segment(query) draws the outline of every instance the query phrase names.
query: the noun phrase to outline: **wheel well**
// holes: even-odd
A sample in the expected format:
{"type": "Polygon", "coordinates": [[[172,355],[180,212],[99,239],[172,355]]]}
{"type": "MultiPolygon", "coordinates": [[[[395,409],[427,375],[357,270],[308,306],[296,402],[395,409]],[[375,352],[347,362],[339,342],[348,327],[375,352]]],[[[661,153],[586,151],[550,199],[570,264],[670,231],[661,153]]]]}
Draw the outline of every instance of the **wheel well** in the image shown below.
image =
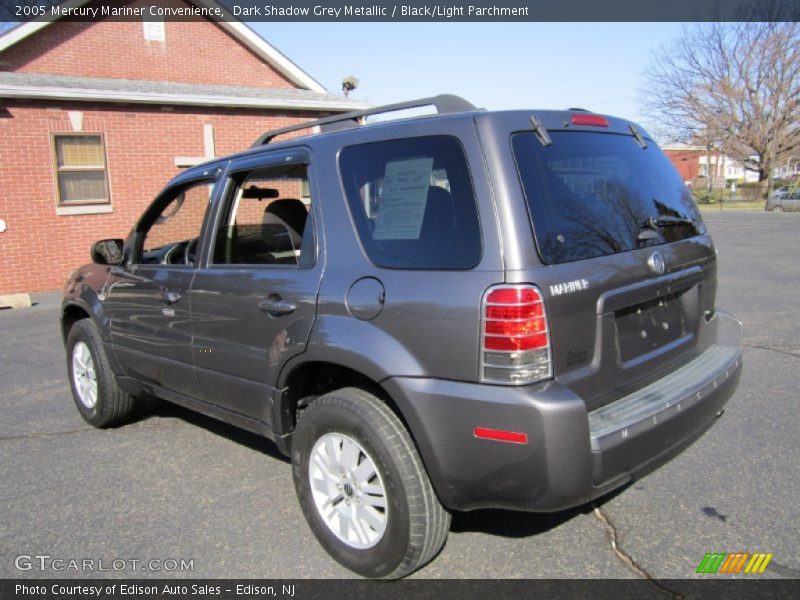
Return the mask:
{"type": "Polygon", "coordinates": [[[356,387],[364,390],[376,396],[385,402],[406,425],[401,413],[388,393],[376,382],[367,376],[355,370],[334,363],[320,362],[309,362],[297,367],[287,378],[282,406],[281,417],[284,434],[293,431],[299,415],[314,399],[326,393],[345,387],[356,387]]]}
{"type": "Polygon", "coordinates": [[[82,319],[89,318],[89,314],[82,308],[76,305],[69,305],[64,309],[61,320],[62,336],[65,343],[72,327],[76,322],[82,319]]]}

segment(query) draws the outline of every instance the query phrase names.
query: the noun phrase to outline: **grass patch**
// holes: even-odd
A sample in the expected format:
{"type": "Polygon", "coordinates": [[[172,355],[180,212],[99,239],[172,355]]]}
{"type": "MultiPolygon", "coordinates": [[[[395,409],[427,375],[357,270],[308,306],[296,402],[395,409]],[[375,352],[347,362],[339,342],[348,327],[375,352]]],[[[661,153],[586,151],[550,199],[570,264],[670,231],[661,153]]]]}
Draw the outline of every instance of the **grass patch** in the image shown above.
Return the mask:
{"type": "Polygon", "coordinates": [[[748,201],[742,202],[722,202],[711,204],[697,204],[702,213],[726,211],[763,211],[765,206],[765,201],[760,201],[752,202],[748,201]]]}
{"type": "Polygon", "coordinates": [[[759,198],[755,188],[749,189],[739,189],[735,195],[728,189],[714,189],[710,193],[706,190],[697,190],[692,193],[701,211],[708,212],[731,210],[746,211],[764,210],[765,200],[759,198]]]}

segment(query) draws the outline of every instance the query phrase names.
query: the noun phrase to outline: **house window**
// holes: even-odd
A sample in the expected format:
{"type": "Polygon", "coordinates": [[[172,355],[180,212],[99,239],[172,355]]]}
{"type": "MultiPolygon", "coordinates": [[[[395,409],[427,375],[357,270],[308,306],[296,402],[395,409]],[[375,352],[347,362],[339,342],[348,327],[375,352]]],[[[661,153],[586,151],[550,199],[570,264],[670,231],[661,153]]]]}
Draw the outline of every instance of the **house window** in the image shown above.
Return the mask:
{"type": "Polygon", "coordinates": [[[55,161],[56,189],[59,206],[68,206],[84,204],[109,204],[109,200],[105,146],[102,134],[54,134],[53,139],[55,161]]]}
{"type": "Polygon", "coordinates": [[[150,41],[165,41],[165,24],[163,20],[161,21],[143,21],[143,27],[144,39],[150,41]]]}

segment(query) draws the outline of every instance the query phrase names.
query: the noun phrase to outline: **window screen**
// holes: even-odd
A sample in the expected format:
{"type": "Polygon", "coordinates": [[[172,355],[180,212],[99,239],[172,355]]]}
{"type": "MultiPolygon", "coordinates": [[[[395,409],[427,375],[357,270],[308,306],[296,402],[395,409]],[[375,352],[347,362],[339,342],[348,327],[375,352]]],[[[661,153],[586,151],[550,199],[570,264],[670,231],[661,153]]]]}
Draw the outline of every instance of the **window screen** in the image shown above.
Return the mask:
{"type": "Polygon", "coordinates": [[[481,256],[481,238],[475,198],[468,168],[463,150],[455,137],[436,136],[386,141],[347,147],[340,154],[340,170],[351,212],[362,243],[370,259],[380,267],[415,269],[468,269],[477,265],[481,256]]]}
{"type": "Polygon", "coordinates": [[[54,135],[56,177],[59,203],[63,205],[93,203],[107,203],[109,199],[107,180],[105,149],[102,135],[54,135]]]}

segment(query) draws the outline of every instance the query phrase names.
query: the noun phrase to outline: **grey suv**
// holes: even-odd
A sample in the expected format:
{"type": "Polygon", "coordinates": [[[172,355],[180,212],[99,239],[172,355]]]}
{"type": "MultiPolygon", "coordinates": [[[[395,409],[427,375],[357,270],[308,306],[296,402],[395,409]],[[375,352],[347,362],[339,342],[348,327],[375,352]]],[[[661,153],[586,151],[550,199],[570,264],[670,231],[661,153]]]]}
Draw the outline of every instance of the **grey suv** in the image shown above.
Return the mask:
{"type": "Polygon", "coordinates": [[[671,164],[643,130],[630,122],[579,110],[487,112],[451,95],[326,118],[263,134],[249,151],[193,167],[174,178],[141,217],[126,240],[102,240],[92,247],[93,263],[76,270],[67,284],[61,317],[70,380],[78,411],[98,428],[122,423],[141,395],[153,395],[264,435],[292,460],[296,491],[311,530],[334,559],[363,576],[400,578],[430,561],[446,542],[451,512],[493,507],[529,511],[557,511],[587,502],[645,474],[683,450],[714,422],[738,384],[741,367],[741,323],[716,308],[716,252],[697,208],[671,164]],[[424,105],[435,105],[439,114],[364,125],[366,116],[424,105]],[[316,126],[321,132],[276,143],[279,135],[316,126]]]}

